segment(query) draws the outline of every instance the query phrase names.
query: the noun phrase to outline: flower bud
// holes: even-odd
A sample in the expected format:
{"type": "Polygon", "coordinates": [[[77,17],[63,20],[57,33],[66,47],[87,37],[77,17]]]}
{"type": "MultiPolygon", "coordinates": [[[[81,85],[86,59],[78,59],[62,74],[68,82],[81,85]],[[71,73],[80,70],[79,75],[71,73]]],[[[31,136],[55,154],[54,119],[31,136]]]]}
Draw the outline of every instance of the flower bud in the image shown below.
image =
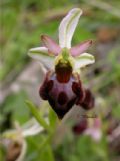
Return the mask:
{"type": "Polygon", "coordinates": [[[74,134],[79,135],[81,134],[87,129],[88,123],[86,118],[83,119],[78,123],[74,125],[72,129],[74,133],[74,134]]]}

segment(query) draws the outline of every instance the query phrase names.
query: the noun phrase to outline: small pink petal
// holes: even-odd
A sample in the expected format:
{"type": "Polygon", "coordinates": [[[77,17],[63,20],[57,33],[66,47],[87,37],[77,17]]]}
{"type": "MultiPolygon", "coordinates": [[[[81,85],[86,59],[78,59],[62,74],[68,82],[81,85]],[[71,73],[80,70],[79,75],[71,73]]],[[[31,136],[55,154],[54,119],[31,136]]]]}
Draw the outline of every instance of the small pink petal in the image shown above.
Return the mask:
{"type": "Polygon", "coordinates": [[[101,122],[100,118],[95,118],[94,123],[93,127],[94,126],[96,128],[101,128],[101,122]]]}
{"type": "Polygon", "coordinates": [[[85,130],[84,134],[87,135],[91,136],[93,139],[93,140],[98,141],[101,139],[102,135],[101,129],[89,128],[85,130]]]}
{"type": "Polygon", "coordinates": [[[95,118],[92,123],[91,126],[86,129],[84,133],[87,135],[91,136],[95,141],[99,141],[101,139],[102,135],[101,125],[101,121],[100,118],[95,118]]]}
{"type": "Polygon", "coordinates": [[[70,51],[71,55],[75,57],[76,56],[78,56],[82,53],[87,50],[92,43],[92,40],[87,40],[89,41],[86,41],[75,46],[70,49],[70,51]]]}
{"type": "Polygon", "coordinates": [[[61,49],[58,44],[54,41],[48,36],[46,35],[42,35],[41,38],[42,41],[44,46],[48,48],[48,50],[50,53],[55,55],[56,57],[61,51],[61,49]]]}

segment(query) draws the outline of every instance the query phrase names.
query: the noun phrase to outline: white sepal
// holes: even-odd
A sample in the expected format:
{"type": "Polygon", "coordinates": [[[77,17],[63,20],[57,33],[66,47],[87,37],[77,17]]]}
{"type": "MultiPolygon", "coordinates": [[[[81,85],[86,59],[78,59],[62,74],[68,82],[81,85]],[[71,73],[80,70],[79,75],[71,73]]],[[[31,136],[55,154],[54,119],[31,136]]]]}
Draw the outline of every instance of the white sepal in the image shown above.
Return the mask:
{"type": "Polygon", "coordinates": [[[44,130],[42,126],[41,126],[37,123],[30,128],[29,129],[25,129],[22,133],[22,134],[24,137],[31,136],[35,135],[43,131],[44,130]]]}
{"type": "Polygon", "coordinates": [[[82,12],[82,10],[78,8],[75,8],[73,9],[68,13],[66,17],[65,16],[60,24],[59,29],[59,44],[61,48],[67,47],[65,48],[71,48],[71,43],[72,37],[74,33],[76,27],[78,23],[79,17],[81,16],[82,12]]]}
{"type": "Polygon", "coordinates": [[[53,69],[54,65],[54,56],[48,54],[48,49],[45,47],[35,47],[37,48],[33,48],[29,50],[28,55],[33,58],[40,61],[40,63],[44,65],[47,69],[53,69]]]}
{"type": "Polygon", "coordinates": [[[95,61],[95,59],[93,55],[86,53],[81,54],[79,57],[78,56],[75,60],[75,64],[74,68],[75,70],[86,66],[86,65],[93,64],[95,61]]]}

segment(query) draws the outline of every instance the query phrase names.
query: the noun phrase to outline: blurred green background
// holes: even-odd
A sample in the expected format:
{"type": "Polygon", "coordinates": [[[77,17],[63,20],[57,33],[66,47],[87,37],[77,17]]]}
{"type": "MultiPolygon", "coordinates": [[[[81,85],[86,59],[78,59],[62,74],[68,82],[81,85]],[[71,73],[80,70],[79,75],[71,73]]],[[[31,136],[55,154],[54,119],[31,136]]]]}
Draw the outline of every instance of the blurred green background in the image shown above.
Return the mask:
{"type": "Polygon", "coordinates": [[[0,34],[0,52],[1,50],[0,65],[1,69],[0,76],[1,85],[0,102],[1,100],[0,109],[0,127],[1,133],[13,127],[13,123],[17,120],[22,125],[31,118],[31,115],[25,104],[25,99],[30,99],[37,105],[39,105],[41,101],[38,95],[38,90],[42,80],[43,80],[43,74],[40,69],[39,63],[30,59],[27,54],[28,50],[33,47],[41,46],[40,34],[46,34],[50,36],[55,40],[58,41],[58,27],[61,20],[71,8],[80,7],[83,11],[83,15],[80,20],[72,40],[73,45],[88,39],[93,39],[94,43],[89,52],[94,55],[96,59],[96,63],[83,71],[84,75],[83,82],[91,88],[95,96],[97,104],[96,105],[99,109],[102,120],[103,128],[103,136],[100,142],[98,143],[83,135],[77,136],[73,136],[71,131],[63,140],[60,145],[54,147],[54,145],[44,147],[44,150],[40,151],[38,142],[40,143],[45,138],[45,134],[31,137],[27,139],[28,147],[25,161],[70,161],[120,161],[120,133],[117,139],[119,143],[116,146],[116,140],[111,145],[107,141],[107,134],[106,129],[110,126],[114,129],[120,125],[120,50],[120,0],[60,0],[62,1],[52,0],[1,0],[0,3],[1,6],[0,11],[0,21],[1,25],[0,34]]]}

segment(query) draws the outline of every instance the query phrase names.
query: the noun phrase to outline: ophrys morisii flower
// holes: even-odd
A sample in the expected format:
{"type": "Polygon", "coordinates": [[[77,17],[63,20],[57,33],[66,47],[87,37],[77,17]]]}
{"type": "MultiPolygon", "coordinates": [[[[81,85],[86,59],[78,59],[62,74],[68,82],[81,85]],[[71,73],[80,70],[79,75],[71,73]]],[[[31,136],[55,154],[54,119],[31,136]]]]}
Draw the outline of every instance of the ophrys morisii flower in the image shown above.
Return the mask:
{"type": "Polygon", "coordinates": [[[59,118],[62,118],[72,107],[75,104],[79,105],[86,109],[88,109],[92,108],[94,103],[94,99],[90,91],[83,88],[80,78],[79,74],[80,68],[86,66],[86,65],[94,63],[94,56],[83,52],[92,44],[91,40],[86,41],[77,45],[73,47],[71,47],[71,40],[79,19],[82,13],[81,9],[77,8],[73,8],[62,21],[60,24],[59,29],[59,45],[55,42],[49,37],[45,35],[40,36],[43,43],[43,47],[39,47],[30,49],[29,52],[29,56],[39,60],[49,71],[47,73],[44,81],[41,87],[39,92],[41,97],[45,100],[48,100],[51,106],[57,114],[59,118]]]}
{"type": "Polygon", "coordinates": [[[81,119],[78,123],[73,126],[73,130],[74,134],[80,135],[82,134],[90,136],[93,140],[97,142],[98,140],[99,142],[102,136],[101,123],[101,119],[97,117],[96,118],[92,118],[92,119],[88,117],[89,118],[85,117],[81,119]]]}

